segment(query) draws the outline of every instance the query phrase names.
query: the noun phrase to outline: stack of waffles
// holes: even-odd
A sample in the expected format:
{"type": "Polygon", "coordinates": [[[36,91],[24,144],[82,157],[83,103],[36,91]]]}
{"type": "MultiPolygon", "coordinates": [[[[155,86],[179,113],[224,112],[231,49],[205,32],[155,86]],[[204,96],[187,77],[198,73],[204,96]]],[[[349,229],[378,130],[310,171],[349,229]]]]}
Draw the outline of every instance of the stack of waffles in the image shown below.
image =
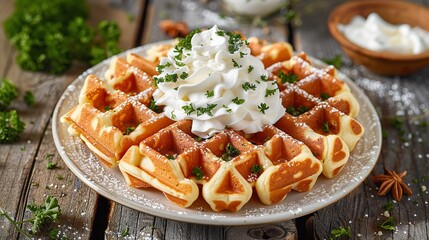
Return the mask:
{"type": "Polygon", "coordinates": [[[354,118],[359,112],[359,105],[346,84],[338,78],[333,67],[318,69],[313,66],[310,59],[303,53],[293,56],[291,47],[286,43],[267,44],[256,39],[249,39],[252,54],[261,58],[270,74],[270,80],[276,82],[281,92],[281,99],[286,111],[283,117],[273,125],[268,125],[260,132],[251,135],[227,129],[207,139],[201,139],[191,132],[192,120],[172,121],[162,111],[162,106],[155,106],[152,96],[155,88],[151,77],[156,74],[155,63],[135,54],[129,54],[126,60],[118,57],[112,60],[104,81],[93,74],[87,77],[81,91],[77,105],[61,118],[63,122],[69,124],[69,132],[80,137],[105,165],[112,168],[119,167],[129,187],[142,188],[153,187],[163,192],[167,199],[181,207],[189,207],[197,198],[202,197],[214,211],[230,210],[238,211],[246,204],[255,192],[263,204],[271,205],[282,201],[292,189],[301,192],[310,191],[321,174],[328,178],[333,178],[342,170],[349,158],[350,154],[365,130],[354,118]]]}

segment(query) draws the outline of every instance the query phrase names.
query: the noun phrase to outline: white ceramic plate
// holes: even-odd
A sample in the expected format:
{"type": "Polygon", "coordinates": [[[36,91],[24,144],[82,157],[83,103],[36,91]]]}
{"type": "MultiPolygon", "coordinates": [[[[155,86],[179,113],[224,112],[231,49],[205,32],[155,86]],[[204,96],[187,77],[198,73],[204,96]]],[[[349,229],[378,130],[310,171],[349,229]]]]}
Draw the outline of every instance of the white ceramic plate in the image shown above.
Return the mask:
{"type": "MultiPolygon", "coordinates": [[[[109,65],[110,60],[108,59],[91,68],[78,77],[74,82],[70,84],[61,97],[56,106],[53,117],[53,137],[57,149],[66,164],[74,174],[86,184],[100,194],[125,206],[153,215],[165,218],[192,223],[218,225],[239,225],[256,224],[281,221],[296,218],[314,212],[335,202],[342,198],[359,186],[366,178],[372,170],[379,156],[381,144],[381,126],[376,111],[366,95],[345,75],[341,73],[340,78],[347,82],[360,104],[361,110],[357,120],[365,127],[365,133],[351,154],[349,161],[340,174],[333,179],[327,179],[321,176],[312,190],[305,193],[291,192],[283,202],[270,206],[262,205],[258,199],[252,199],[238,212],[213,212],[204,201],[198,201],[189,208],[181,208],[168,201],[161,192],[153,189],[146,190],[134,189],[127,186],[123,177],[118,168],[114,169],[108,169],[93,155],[82,141],[77,137],[70,135],[67,130],[68,126],[60,122],[60,117],[70,110],[76,103],[85,78],[90,74],[95,74],[102,78],[109,65]]],[[[123,57],[129,52],[142,54],[152,45],[147,45],[130,50],[118,55],[123,57]]],[[[325,64],[314,58],[315,65],[321,67],[325,64]]]]}

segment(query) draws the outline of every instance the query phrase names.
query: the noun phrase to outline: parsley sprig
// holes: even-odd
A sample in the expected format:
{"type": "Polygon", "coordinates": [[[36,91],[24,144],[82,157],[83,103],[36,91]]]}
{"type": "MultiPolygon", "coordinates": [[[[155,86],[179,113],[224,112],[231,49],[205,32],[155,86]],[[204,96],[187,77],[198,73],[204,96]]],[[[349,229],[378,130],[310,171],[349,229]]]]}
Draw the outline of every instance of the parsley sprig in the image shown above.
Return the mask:
{"type": "Polygon", "coordinates": [[[347,226],[347,229],[341,226],[335,229],[332,229],[331,232],[332,238],[330,239],[338,239],[343,236],[346,237],[351,237],[351,231],[350,226],[347,226]]]}
{"type": "Polygon", "coordinates": [[[31,238],[30,234],[36,234],[42,230],[46,226],[50,223],[54,221],[58,220],[61,214],[61,209],[58,203],[57,198],[48,195],[42,205],[32,204],[27,205],[26,209],[30,210],[32,214],[31,217],[22,221],[16,221],[11,218],[1,207],[0,210],[0,215],[6,218],[15,228],[19,232],[25,236],[30,239],[31,238]],[[28,223],[32,224],[30,233],[28,233],[24,230],[18,226],[24,223],[28,223]]]}
{"type": "Polygon", "coordinates": [[[293,83],[292,84],[297,82],[298,80],[298,76],[294,74],[290,73],[285,74],[284,72],[280,71],[278,77],[279,75],[282,84],[287,83],[285,82],[289,83],[293,83]]]}

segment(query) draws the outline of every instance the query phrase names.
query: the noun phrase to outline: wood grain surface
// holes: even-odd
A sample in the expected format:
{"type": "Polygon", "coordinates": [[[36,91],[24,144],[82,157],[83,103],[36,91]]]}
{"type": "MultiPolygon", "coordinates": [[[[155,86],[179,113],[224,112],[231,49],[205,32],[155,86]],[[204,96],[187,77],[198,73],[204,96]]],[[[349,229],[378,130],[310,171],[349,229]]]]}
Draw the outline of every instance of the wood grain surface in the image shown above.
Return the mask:
{"type": "MultiPolygon", "coordinates": [[[[337,0],[327,1],[315,0],[298,2],[293,6],[299,17],[298,24],[288,26],[279,14],[265,19],[236,19],[222,13],[221,1],[161,0],[153,1],[125,0],[87,0],[91,10],[90,23],[94,25],[102,19],[116,20],[122,29],[121,48],[126,49],[142,44],[169,39],[159,28],[159,22],[164,19],[186,21],[191,29],[211,26],[215,24],[229,30],[238,30],[247,36],[256,36],[272,41],[284,41],[293,37],[296,50],[304,50],[310,55],[321,59],[330,58],[338,54],[342,56],[343,64],[340,70],[352,78],[357,85],[363,89],[378,111],[382,124],[384,135],[380,158],[371,175],[382,174],[384,167],[398,172],[407,171],[405,181],[414,193],[411,197],[405,196],[400,203],[393,201],[394,209],[388,213],[396,219],[395,231],[383,230],[380,225],[386,220],[384,205],[392,200],[391,194],[380,198],[377,194],[378,188],[368,179],[354,191],[339,201],[310,215],[288,221],[250,226],[215,226],[184,223],[149,215],[118,204],[99,195],[80,181],[66,166],[57,152],[52,139],[51,118],[55,104],[69,83],[85,70],[86,66],[76,64],[63,75],[53,75],[23,71],[15,63],[16,52],[7,40],[0,24],[0,77],[9,79],[18,86],[21,96],[27,89],[34,92],[37,105],[29,108],[20,99],[13,104],[26,124],[26,129],[18,143],[0,145],[0,206],[18,221],[30,216],[24,207],[30,203],[43,201],[47,194],[58,197],[63,214],[57,225],[63,235],[70,239],[280,239],[330,239],[332,230],[341,226],[351,228],[351,239],[429,239],[429,196],[427,188],[429,180],[429,126],[424,127],[422,123],[429,122],[429,67],[407,77],[385,77],[373,74],[364,68],[354,64],[344,55],[335,40],[329,35],[326,25],[327,17],[333,8],[344,1],[337,0]],[[46,165],[50,161],[58,164],[56,169],[48,170],[46,165]],[[401,124],[392,125],[400,120],[401,124]]],[[[0,219],[0,239],[25,239],[4,219],[0,219]]],[[[0,5],[0,23],[13,12],[13,0],[1,0],[0,5]]],[[[420,0],[415,2],[429,6],[429,1],[420,0]]],[[[23,225],[24,230],[29,225],[23,225]]]]}

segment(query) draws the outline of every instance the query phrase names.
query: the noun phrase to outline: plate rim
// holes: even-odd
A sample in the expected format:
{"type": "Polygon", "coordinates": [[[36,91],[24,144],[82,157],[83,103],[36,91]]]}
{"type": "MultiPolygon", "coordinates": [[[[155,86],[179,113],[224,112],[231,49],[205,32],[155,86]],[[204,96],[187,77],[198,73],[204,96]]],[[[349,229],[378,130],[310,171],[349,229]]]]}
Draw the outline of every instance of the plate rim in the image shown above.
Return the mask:
{"type": "MultiPolygon", "coordinates": [[[[67,154],[63,149],[58,132],[60,121],[59,113],[67,94],[69,86],[73,86],[85,76],[87,76],[92,70],[110,63],[113,58],[118,56],[122,57],[131,52],[138,52],[155,45],[171,43],[171,40],[157,42],[151,43],[127,50],[117,55],[111,57],[88,69],[74,79],[62,93],[54,109],[52,120],[52,134],[56,149],[67,166],[73,173],[77,177],[90,188],[106,198],[125,206],[141,212],[155,216],[178,221],[197,224],[210,225],[230,225],[228,226],[259,224],[274,222],[284,221],[300,217],[309,214],[333,204],[352,192],[360,186],[369,175],[375,166],[380,155],[382,143],[381,124],[374,106],[368,97],[361,88],[356,85],[347,75],[338,70],[339,78],[347,83],[353,92],[357,92],[359,96],[363,98],[361,102],[365,103],[370,111],[369,116],[376,116],[375,127],[376,134],[375,138],[376,144],[374,159],[369,162],[373,163],[368,170],[367,175],[352,183],[353,187],[349,187],[349,191],[338,191],[334,198],[330,198],[322,204],[313,203],[300,212],[291,214],[281,214],[286,212],[257,216],[235,216],[226,213],[225,217],[208,217],[215,211],[197,215],[172,213],[171,211],[159,210],[145,206],[137,206],[137,202],[123,196],[113,194],[103,186],[87,179],[82,171],[67,154]]],[[[320,60],[310,56],[310,58],[316,67],[328,66],[320,60]]],[[[346,183],[340,190],[351,184],[346,183]]]]}

